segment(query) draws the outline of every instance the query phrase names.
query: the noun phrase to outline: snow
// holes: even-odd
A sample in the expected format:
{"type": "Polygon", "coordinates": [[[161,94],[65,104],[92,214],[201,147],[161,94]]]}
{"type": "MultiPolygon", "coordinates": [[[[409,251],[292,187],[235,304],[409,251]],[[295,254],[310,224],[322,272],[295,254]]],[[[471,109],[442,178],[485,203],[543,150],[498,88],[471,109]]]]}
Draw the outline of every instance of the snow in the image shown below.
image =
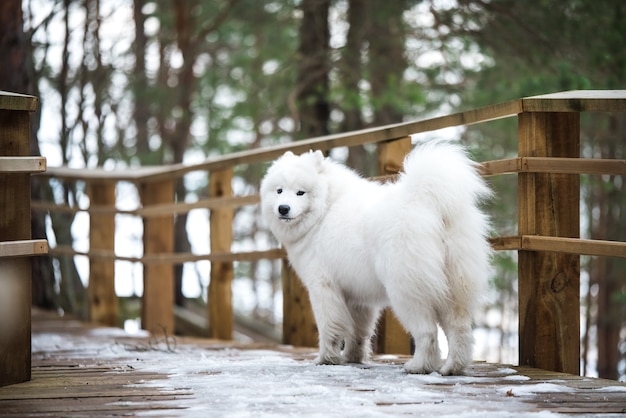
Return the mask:
{"type": "Polygon", "coordinates": [[[531,379],[527,376],[519,375],[509,375],[511,376],[506,376],[503,378],[504,380],[513,381],[524,381],[529,380],[531,379]]]}
{"type": "MultiPolygon", "coordinates": [[[[77,360],[83,365],[96,361],[120,362],[123,367],[138,371],[166,374],[169,378],[141,383],[169,390],[190,390],[194,395],[181,401],[172,401],[174,406],[183,403],[188,409],[171,412],[181,416],[260,417],[287,416],[332,417],[358,416],[365,417],[386,417],[408,414],[412,415],[462,418],[481,417],[547,417],[558,416],[547,412],[527,412],[532,405],[525,402],[533,393],[571,391],[568,387],[551,383],[518,385],[528,377],[518,375],[515,369],[476,363],[467,376],[411,375],[404,373],[401,359],[391,355],[378,356],[375,363],[362,365],[318,366],[314,365],[315,351],[282,346],[275,350],[251,348],[241,343],[236,349],[223,343],[182,340],[179,345],[175,339],[130,336],[117,328],[96,328],[82,335],[72,335],[73,355],[85,356],[77,360]],[[503,379],[510,380],[514,388],[495,384],[503,379]]],[[[61,333],[33,333],[33,352],[52,352],[67,349],[67,340],[61,333]]]]}
{"type": "MultiPolygon", "coordinates": [[[[239,417],[288,416],[300,415],[325,417],[358,415],[368,417],[423,413],[429,414],[437,410],[439,416],[485,416],[484,406],[464,398],[463,384],[473,382],[491,383],[493,378],[464,376],[446,377],[435,374],[423,376],[406,374],[400,365],[383,364],[333,366],[317,366],[313,364],[314,353],[300,359],[294,359],[290,354],[261,350],[239,350],[225,349],[216,351],[205,351],[199,357],[195,351],[177,353],[177,361],[166,364],[147,364],[143,361],[142,370],[169,372],[171,377],[167,382],[168,386],[191,388],[195,393],[196,402],[186,402],[192,407],[184,413],[201,415],[209,411],[217,416],[239,417]],[[474,411],[479,405],[483,407],[481,412],[474,411]],[[441,390],[440,385],[446,385],[446,390],[441,390]]],[[[502,417],[501,408],[495,400],[487,411],[502,417]]],[[[522,404],[515,400],[507,402],[507,410],[521,409],[522,404]]],[[[511,412],[508,416],[523,416],[511,412]]]]}
{"type": "MultiPolygon", "coordinates": [[[[405,415],[464,418],[503,417],[563,417],[568,415],[554,413],[542,407],[542,399],[551,399],[551,394],[564,392],[576,396],[577,390],[564,380],[534,381],[510,367],[475,362],[464,376],[418,375],[405,374],[402,366],[405,356],[377,355],[374,362],[362,365],[318,366],[313,363],[317,353],[312,349],[182,338],[151,336],[144,331],[131,335],[118,328],[86,328],[77,321],[66,321],[67,331],[45,332],[34,330],[32,340],[33,354],[72,359],[80,367],[104,364],[120,370],[163,375],[163,379],[145,380],[141,384],[160,388],[165,391],[192,393],[179,395],[179,399],[170,401],[173,409],[167,411],[167,416],[202,417],[331,417],[357,416],[362,417],[385,417],[405,415]],[[174,409],[181,405],[188,409],[174,409]]],[[[626,386],[616,385],[594,390],[602,392],[626,392],[626,386]]],[[[144,416],[163,414],[163,409],[144,412],[144,416]]]]}

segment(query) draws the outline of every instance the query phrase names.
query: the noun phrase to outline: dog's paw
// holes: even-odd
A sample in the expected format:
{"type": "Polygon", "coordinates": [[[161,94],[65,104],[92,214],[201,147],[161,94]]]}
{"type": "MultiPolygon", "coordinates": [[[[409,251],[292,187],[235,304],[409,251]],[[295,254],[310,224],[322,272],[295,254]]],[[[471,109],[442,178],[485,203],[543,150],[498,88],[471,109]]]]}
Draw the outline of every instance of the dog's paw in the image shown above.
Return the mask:
{"type": "Polygon", "coordinates": [[[405,363],[404,368],[405,371],[410,374],[429,374],[433,372],[438,371],[439,367],[439,364],[433,364],[438,362],[430,363],[426,362],[421,359],[417,359],[413,358],[405,363]]]}
{"type": "Polygon", "coordinates": [[[370,355],[358,352],[354,352],[350,353],[344,353],[344,358],[346,363],[357,364],[361,364],[368,363],[370,359],[370,355]]]}
{"type": "Polygon", "coordinates": [[[443,376],[458,375],[463,375],[466,364],[449,360],[448,359],[438,372],[443,376]]]}
{"type": "Polygon", "coordinates": [[[330,355],[321,355],[316,358],[315,363],[317,365],[338,365],[342,364],[342,360],[341,357],[334,356],[330,355]]]}

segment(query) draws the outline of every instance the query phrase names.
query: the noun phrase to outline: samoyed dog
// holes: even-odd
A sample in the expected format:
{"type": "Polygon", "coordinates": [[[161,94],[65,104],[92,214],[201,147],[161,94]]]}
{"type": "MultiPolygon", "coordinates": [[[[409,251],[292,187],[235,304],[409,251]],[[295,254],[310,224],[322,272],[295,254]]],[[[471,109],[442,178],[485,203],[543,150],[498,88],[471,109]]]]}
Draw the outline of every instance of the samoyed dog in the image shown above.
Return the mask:
{"type": "Polygon", "coordinates": [[[308,290],[319,332],[319,354],[316,364],[360,363],[367,361],[371,353],[371,341],[380,312],[389,305],[415,342],[414,356],[403,366],[407,372],[425,374],[436,371],[443,375],[460,374],[471,361],[473,347],[472,324],[487,286],[490,268],[491,248],[487,240],[489,225],[488,218],[477,206],[480,200],[490,195],[490,190],[477,172],[477,164],[472,161],[461,146],[445,142],[419,144],[404,160],[404,171],[394,183],[382,184],[365,179],[343,165],[326,158],[318,151],[297,156],[289,151],[273,163],[262,180],[260,190],[263,217],[272,232],[285,248],[290,262],[308,290]],[[443,363],[438,343],[438,323],[448,339],[448,357],[443,363]]]}

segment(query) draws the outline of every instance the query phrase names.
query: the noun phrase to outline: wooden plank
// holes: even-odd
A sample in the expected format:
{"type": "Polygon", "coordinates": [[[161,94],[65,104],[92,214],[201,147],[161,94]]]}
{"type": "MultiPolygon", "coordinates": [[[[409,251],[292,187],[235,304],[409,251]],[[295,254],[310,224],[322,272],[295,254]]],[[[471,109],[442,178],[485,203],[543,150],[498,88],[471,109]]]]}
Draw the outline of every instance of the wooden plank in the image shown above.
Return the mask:
{"type": "Polygon", "coordinates": [[[553,252],[558,252],[581,255],[620,257],[626,257],[626,243],[613,241],[558,237],[529,235],[522,236],[496,237],[490,238],[490,242],[493,248],[498,251],[507,250],[544,251],[553,252]]]}
{"type": "Polygon", "coordinates": [[[626,175],[626,160],[600,159],[566,158],[536,157],[519,157],[507,159],[482,162],[480,169],[483,176],[490,176],[503,174],[524,172],[535,173],[587,174],[600,175],[604,174],[615,175],[626,175]]]}
{"type": "Polygon", "coordinates": [[[522,249],[521,237],[517,236],[498,236],[489,238],[489,242],[494,250],[499,251],[515,250],[516,251],[522,249]]]}
{"type": "Polygon", "coordinates": [[[283,260],[281,273],[283,293],[283,343],[286,344],[299,347],[318,347],[318,331],[309,296],[306,288],[287,260],[283,260]]]}
{"type": "Polygon", "coordinates": [[[0,242],[0,258],[15,257],[30,256],[46,254],[48,253],[48,244],[46,239],[39,239],[37,240],[24,240],[0,242]]]}
{"type": "Polygon", "coordinates": [[[76,171],[72,169],[51,167],[41,175],[65,179],[110,179],[134,181],[153,181],[173,177],[179,177],[187,173],[195,171],[209,171],[226,169],[238,165],[259,163],[276,159],[286,151],[290,150],[297,154],[318,149],[324,151],[338,147],[348,147],[384,141],[404,138],[410,135],[442,129],[450,127],[468,125],[514,116],[522,111],[522,100],[516,100],[508,102],[492,105],[453,114],[422,120],[412,121],[313,138],[305,140],[256,149],[237,152],[207,160],[203,162],[189,165],[181,164],[176,164],[165,167],[145,167],[141,169],[106,171],[101,169],[76,171]]]}
{"type": "MultiPolygon", "coordinates": [[[[232,288],[232,281],[234,276],[233,263],[227,261],[219,262],[211,262],[210,282],[208,292],[208,309],[210,337],[227,340],[232,339],[233,325],[232,288]]],[[[234,211],[232,207],[226,207],[210,210],[210,242],[211,252],[230,252],[233,238],[233,225],[234,211]]],[[[222,170],[211,171],[209,178],[209,196],[215,198],[232,197],[232,189],[233,167],[222,170]]]]}
{"type": "Polygon", "coordinates": [[[12,92],[0,91],[0,110],[20,111],[33,112],[37,111],[38,101],[37,97],[12,92]]]}
{"type": "Polygon", "coordinates": [[[138,209],[133,211],[127,211],[131,214],[146,217],[167,214],[173,214],[184,213],[194,209],[204,208],[211,209],[232,208],[256,204],[260,202],[260,198],[258,194],[252,194],[254,195],[215,197],[201,199],[196,202],[186,203],[178,203],[155,205],[138,209]]]}
{"type": "Polygon", "coordinates": [[[611,241],[556,237],[536,236],[525,235],[521,239],[523,249],[534,251],[545,251],[560,252],[572,254],[580,254],[596,256],[600,256],[619,257],[626,258],[626,243],[611,241]]]}
{"type": "Polygon", "coordinates": [[[194,209],[213,209],[231,207],[238,207],[256,204],[261,200],[258,194],[248,195],[236,196],[221,198],[211,198],[201,199],[195,202],[183,203],[173,203],[157,204],[130,210],[124,210],[118,209],[114,206],[103,206],[95,208],[82,208],[73,206],[59,205],[51,202],[37,201],[31,201],[31,208],[34,210],[54,211],[64,213],[76,213],[81,212],[117,214],[146,217],[184,213],[194,209]]]}
{"type": "MultiPolygon", "coordinates": [[[[385,309],[378,324],[375,352],[381,353],[411,354],[411,337],[401,324],[391,309],[385,309]]],[[[380,143],[378,145],[378,173],[384,175],[397,174],[401,171],[405,157],[411,150],[412,146],[410,137],[405,137],[398,140],[380,143]]]]}
{"type": "MultiPolygon", "coordinates": [[[[90,271],[88,288],[89,312],[89,319],[99,324],[113,326],[117,324],[118,304],[117,296],[115,292],[115,264],[113,260],[105,259],[89,258],[90,271]]],[[[115,214],[97,213],[90,213],[90,249],[94,251],[102,250],[114,252],[115,238],[115,214]]],[[[115,206],[115,183],[107,182],[89,183],[88,192],[91,207],[96,208],[100,206],[115,206]]]]}
{"type": "Polygon", "coordinates": [[[331,135],[258,149],[243,151],[211,159],[197,164],[189,165],[179,164],[166,167],[145,167],[140,169],[107,171],[98,169],[77,171],[65,168],[49,168],[44,175],[67,179],[100,178],[134,181],[158,180],[172,176],[180,176],[193,171],[208,171],[230,167],[241,164],[249,164],[263,162],[275,159],[288,150],[298,153],[319,149],[324,151],[335,147],[352,146],[397,139],[411,135],[450,127],[467,125],[514,116],[522,112],[541,112],[626,111],[626,90],[592,90],[588,91],[575,91],[530,97],[444,116],[331,135]]]}
{"type": "MultiPolygon", "coordinates": [[[[517,157],[501,160],[487,161],[480,164],[481,175],[485,177],[511,173],[526,172],[556,173],[571,174],[575,173],[584,174],[601,174],[626,175],[626,160],[566,158],[527,157],[523,158],[517,157]]],[[[95,208],[81,208],[57,205],[53,203],[37,201],[31,202],[31,207],[35,210],[45,210],[69,213],[74,213],[85,211],[92,213],[116,213],[144,217],[183,213],[199,208],[212,209],[224,207],[237,207],[256,204],[260,201],[258,193],[253,195],[235,196],[224,198],[211,198],[201,199],[195,202],[183,203],[173,203],[153,205],[132,210],[120,210],[112,206],[102,206],[95,208]]],[[[388,174],[372,179],[384,181],[395,178],[395,174],[388,174]]]]}
{"type": "Polygon", "coordinates": [[[600,159],[564,158],[530,157],[526,157],[522,159],[521,170],[526,172],[545,173],[580,174],[589,174],[600,175],[604,174],[615,175],[626,175],[626,160],[600,159]]]}
{"type": "Polygon", "coordinates": [[[147,177],[153,176],[162,178],[167,176],[159,176],[159,174],[166,174],[170,172],[173,167],[177,167],[177,165],[170,165],[166,166],[149,166],[133,167],[129,169],[106,169],[101,167],[83,168],[55,167],[47,167],[46,173],[41,173],[40,176],[47,177],[52,177],[60,179],[71,180],[100,181],[110,181],[114,182],[125,181],[133,183],[138,183],[147,181],[147,177]]]}
{"type": "Polygon", "coordinates": [[[522,159],[520,158],[510,158],[508,159],[497,160],[491,161],[487,161],[480,164],[479,168],[481,175],[485,177],[503,174],[516,173],[521,171],[522,159]]]}
{"type": "Polygon", "coordinates": [[[275,159],[288,150],[298,153],[306,152],[310,149],[328,150],[336,147],[353,146],[402,138],[411,135],[456,126],[468,125],[517,115],[522,112],[540,112],[622,111],[626,111],[626,90],[613,90],[601,91],[576,91],[529,97],[508,102],[429,119],[402,123],[326,136],[259,149],[243,151],[212,159],[193,165],[178,164],[167,167],[150,167],[135,171],[122,170],[118,171],[90,170],[78,171],[62,168],[51,168],[43,175],[71,179],[94,178],[114,178],[121,180],[135,181],[152,179],[156,180],[174,176],[179,176],[194,171],[208,171],[230,167],[235,165],[257,163],[275,159]]]}
{"type": "Polygon", "coordinates": [[[86,252],[74,250],[72,247],[59,245],[48,250],[50,255],[56,255],[72,256],[79,255],[97,259],[116,260],[132,262],[141,262],[148,265],[153,264],[180,264],[188,262],[194,262],[206,260],[213,262],[236,262],[234,261],[249,262],[265,259],[277,259],[287,257],[284,249],[278,248],[266,250],[245,252],[220,252],[204,254],[180,253],[163,253],[147,254],[141,257],[137,257],[118,255],[112,250],[91,250],[86,252]]]}
{"type": "Polygon", "coordinates": [[[523,112],[622,112],[626,111],[626,90],[579,90],[577,91],[569,91],[529,97],[522,99],[523,112]]]}
{"type": "Polygon", "coordinates": [[[12,157],[0,156],[0,173],[34,173],[46,171],[46,157],[12,157]]]}
{"type": "MultiPolygon", "coordinates": [[[[171,336],[175,330],[174,309],[174,272],[173,265],[164,260],[160,263],[143,264],[143,282],[144,288],[142,302],[142,328],[154,333],[168,332],[171,336]]],[[[143,222],[144,226],[143,240],[144,250],[144,257],[153,254],[174,253],[174,216],[170,214],[165,214],[160,216],[144,218],[143,222]]],[[[174,202],[174,181],[171,179],[158,182],[145,182],[140,185],[140,193],[142,204],[145,208],[155,204],[168,204],[174,202]]]]}
{"type": "MultiPolygon", "coordinates": [[[[518,269],[520,365],[528,365],[548,370],[563,371],[574,374],[579,374],[579,359],[580,319],[579,304],[580,284],[578,255],[530,251],[521,249],[519,253],[518,269]]],[[[579,204],[580,184],[579,175],[520,173],[518,177],[519,235],[538,235],[577,238],[579,234],[579,204]]],[[[521,113],[519,117],[519,157],[566,157],[575,158],[579,156],[579,113],[521,113]]]]}

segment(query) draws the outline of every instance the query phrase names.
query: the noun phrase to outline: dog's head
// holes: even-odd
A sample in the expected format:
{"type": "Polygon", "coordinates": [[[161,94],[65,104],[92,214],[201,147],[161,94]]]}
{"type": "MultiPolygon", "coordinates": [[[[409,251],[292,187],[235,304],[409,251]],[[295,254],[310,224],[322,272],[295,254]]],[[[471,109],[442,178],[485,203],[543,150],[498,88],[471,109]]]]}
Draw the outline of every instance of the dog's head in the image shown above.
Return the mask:
{"type": "Polygon", "coordinates": [[[261,183],[260,193],[263,217],[276,237],[283,243],[297,240],[307,232],[314,224],[320,220],[325,211],[328,187],[324,173],[325,158],[320,151],[306,153],[296,157],[291,151],[286,153],[272,164],[261,183]]]}

